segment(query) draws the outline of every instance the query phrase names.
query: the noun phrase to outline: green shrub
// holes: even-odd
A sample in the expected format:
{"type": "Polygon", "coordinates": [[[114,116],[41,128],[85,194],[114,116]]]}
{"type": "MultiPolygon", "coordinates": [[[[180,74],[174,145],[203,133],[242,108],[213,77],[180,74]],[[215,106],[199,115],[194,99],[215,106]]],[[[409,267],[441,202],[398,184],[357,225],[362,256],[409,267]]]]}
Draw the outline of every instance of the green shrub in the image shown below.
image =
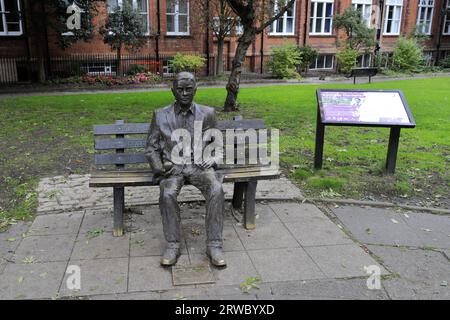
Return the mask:
{"type": "Polygon", "coordinates": [[[134,75],[139,73],[143,73],[147,71],[146,67],[142,65],[141,65],[134,64],[130,65],[128,72],[129,75],[134,75]]]}
{"type": "Polygon", "coordinates": [[[345,74],[349,74],[356,64],[359,53],[356,49],[347,48],[337,53],[336,56],[338,62],[340,67],[340,71],[345,74]]]}
{"type": "Polygon", "coordinates": [[[302,70],[307,70],[308,67],[314,62],[318,55],[318,51],[310,46],[306,45],[306,46],[301,47],[298,49],[300,53],[301,57],[301,61],[299,65],[302,70]]]}
{"type": "Polygon", "coordinates": [[[297,71],[297,67],[301,62],[301,55],[298,49],[295,45],[286,44],[272,49],[272,55],[271,59],[268,64],[269,67],[272,73],[276,76],[283,79],[293,79],[301,77],[297,71]]]}
{"type": "Polygon", "coordinates": [[[397,41],[394,49],[393,56],[393,69],[403,72],[417,72],[424,65],[424,60],[422,48],[418,43],[416,39],[412,38],[408,38],[400,37],[397,41]]]}
{"type": "Polygon", "coordinates": [[[193,55],[189,55],[177,54],[172,61],[172,67],[174,72],[176,73],[188,71],[186,72],[193,72],[195,73],[201,69],[204,65],[206,61],[206,59],[202,57],[193,55]]]}
{"type": "Polygon", "coordinates": [[[450,55],[445,58],[440,60],[439,61],[439,66],[443,68],[450,68],[450,55]]]}

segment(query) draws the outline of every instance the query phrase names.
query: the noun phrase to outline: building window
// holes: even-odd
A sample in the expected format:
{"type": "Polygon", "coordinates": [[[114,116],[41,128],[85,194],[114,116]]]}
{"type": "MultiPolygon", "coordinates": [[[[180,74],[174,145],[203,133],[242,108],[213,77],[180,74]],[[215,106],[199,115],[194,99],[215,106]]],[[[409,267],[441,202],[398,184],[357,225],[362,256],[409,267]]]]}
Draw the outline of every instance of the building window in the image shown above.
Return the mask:
{"type": "Polygon", "coordinates": [[[310,65],[309,69],[312,70],[316,70],[325,69],[323,70],[329,69],[333,69],[333,55],[319,55],[314,62],[310,65]]]}
{"type": "Polygon", "coordinates": [[[433,0],[419,0],[419,4],[417,20],[417,26],[419,31],[423,34],[429,35],[431,34],[432,20],[434,8],[434,5],[435,1],[433,0]]]}
{"type": "MultiPolygon", "coordinates": [[[[269,35],[294,35],[295,18],[296,6],[296,2],[294,2],[293,6],[284,13],[284,15],[274,22],[270,27],[269,35]]],[[[275,6],[274,11],[278,13],[278,3],[279,2],[275,1],[275,6]]]]}
{"type": "Polygon", "coordinates": [[[327,35],[331,34],[332,30],[333,1],[334,0],[313,0],[311,3],[310,33],[312,35],[327,35]]]}
{"type": "Polygon", "coordinates": [[[98,76],[102,75],[111,76],[115,76],[117,71],[117,67],[115,62],[91,62],[82,66],[82,70],[86,73],[93,76],[98,76]]]}
{"type": "Polygon", "coordinates": [[[386,3],[385,24],[384,29],[384,35],[399,35],[400,33],[401,19],[403,3],[403,0],[387,0],[386,3]]]}
{"type": "Polygon", "coordinates": [[[354,10],[359,10],[363,19],[367,24],[367,27],[371,25],[372,5],[372,0],[353,0],[352,3],[354,10]]]}
{"type": "Polygon", "coordinates": [[[148,5],[148,0],[108,0],[108,12],[112,13],[114,9],[119,7],[120,8],[122,7],[125,2],[129,5],[140,14],[146,35],[150,34],[149,12],[148,5]]]}
{"type": "Polygon", "coordinates": [[[167,7],[166,11],[167,23],[167,35],[189,35],[189,0],[167,0],[167,7]]]}
{"type": "Polygon", "coordinates": [[[367,68],[371,67],[372,55],[370,54],[364,54],[360,56],[359,56],[357,60],[357,66],[361,68],[367,68]]]}
{"type": "Polygon", "coordinates": [[[0,35],[9,36],[19,36],[23,34],[22,26],[22,22],[20,8],[20,0],[0,0],[0,35]]]}
{"type": "Polygon", "coordinates": [[[166,76],[170,76],[174,75],[174,72],[172,64],[172,60],[170,59],[164,59],[163,62],[163,75],[166,76]]]}
{"type": "Polygon", "coordinates": [[[450,35],[450,0],[448,0],[447,3],[447,13],[445,18],[443,34],[446,35],[450,35]]]}

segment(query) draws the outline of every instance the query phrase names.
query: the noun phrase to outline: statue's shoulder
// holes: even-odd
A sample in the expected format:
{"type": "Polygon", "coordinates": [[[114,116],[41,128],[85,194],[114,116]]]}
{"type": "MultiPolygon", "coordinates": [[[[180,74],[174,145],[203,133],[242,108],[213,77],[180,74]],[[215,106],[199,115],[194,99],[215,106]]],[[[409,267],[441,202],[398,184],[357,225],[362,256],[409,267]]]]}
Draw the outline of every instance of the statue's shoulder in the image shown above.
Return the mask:
{"type": "Polygon", "coordinates": [[[156,109],[154,111],[156,115],[160,115],[166,112],[171,108],[173,107],[173,104],[169,104],[171,105],[168,105],[164,107],[156,109]]]}
{"type": "Polygon", "coordinates": [[[199,109],[205,114],[214,114],[215,112],[215,108],[211,107],[198,104],[196,104],[199,109]]]}

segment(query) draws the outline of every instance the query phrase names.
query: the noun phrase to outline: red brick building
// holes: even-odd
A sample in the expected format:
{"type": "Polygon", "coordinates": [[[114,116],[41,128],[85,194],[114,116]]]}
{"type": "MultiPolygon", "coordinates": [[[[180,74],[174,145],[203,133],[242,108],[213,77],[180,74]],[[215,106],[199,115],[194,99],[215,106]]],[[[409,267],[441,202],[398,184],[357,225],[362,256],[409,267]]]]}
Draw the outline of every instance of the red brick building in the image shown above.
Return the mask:
{"type": "MultiPolygon", "coordinates": [[[[333,71],[336,66],[334,55],[337,51],[337,40],[345,41],[345,35],[336,31],[333,27],[333,15],[342,12],[350,6],[360,9],[368,25],[378,30],[380,52],[389,53],[400,35],[408,35],[417,27],[421,28],[422,32],[428,35],[425,50],[431,63],[439,56],[450,55],[450,0],[297,0],[294,7],[255,40],[247,53],[246,68],[248,72],[261,72],[273,47],[288,42],[300,46],[309,45],[317,49],[320,54],[316,62],[311,66],[311,70],[324,70],[333,71]]],[[[207,32],[206,28],[199,23],[198,16],[202,14],[194,4],[194,0],[109,0],[99,6],[99,13],[92,22],[96,26],[102,25],[108,15],[108,11],[126,1],[139,11],[147,28],[148,36],[145,46],[140,49],[139,54],[169,57],[179,53],[191,53],[214,57],[217,52],[215,40],[212,32],[207,32]]],[[[27,29],[27,9],[31,0],[0,0],[0,57],[31,57],[35,55],[35,47],[27,29]]],[[[80,54],[113,54],[108,45],[104,44],[97,31],[90,42],[78,42],[63,51],[57,44],[55,33],[48,27],[46,38],[46,46],[49,59],[72,56],[80,54]]],[[[225,42],[225,67],[228,68],[236,46],[236,40],[239,32],[235,31],[225,42]]],[[[363,66],[369,66],[371,55],[360,57],[359,63],[363,66]]],[[[6,69],[14,69],[14,66],[7,66],[0,64],[0,74],[6,69]]],[[[208,70],[211,75],[215,71],[211,62],[208,70]]],[[[165,61],[165,72],[169,71],[169,63],[165,61]]],[[[73,0],[67,0],[70,5],[73,0]]]]}

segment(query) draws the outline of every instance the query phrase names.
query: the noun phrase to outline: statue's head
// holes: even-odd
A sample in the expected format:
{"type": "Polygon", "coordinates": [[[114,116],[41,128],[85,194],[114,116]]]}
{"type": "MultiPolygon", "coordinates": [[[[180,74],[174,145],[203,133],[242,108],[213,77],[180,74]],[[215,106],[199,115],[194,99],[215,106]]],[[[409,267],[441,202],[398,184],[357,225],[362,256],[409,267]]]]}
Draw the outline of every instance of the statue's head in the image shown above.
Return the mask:
{"type": "Polygon", "coordinates": [[[173,83],[172,92],[175,97],[177,102],[182,106],[190,106],[193,101],[197,89],[197,85],[195,77],[192,73],[186,72],[181,72],[176,75],[173,83]]]}

